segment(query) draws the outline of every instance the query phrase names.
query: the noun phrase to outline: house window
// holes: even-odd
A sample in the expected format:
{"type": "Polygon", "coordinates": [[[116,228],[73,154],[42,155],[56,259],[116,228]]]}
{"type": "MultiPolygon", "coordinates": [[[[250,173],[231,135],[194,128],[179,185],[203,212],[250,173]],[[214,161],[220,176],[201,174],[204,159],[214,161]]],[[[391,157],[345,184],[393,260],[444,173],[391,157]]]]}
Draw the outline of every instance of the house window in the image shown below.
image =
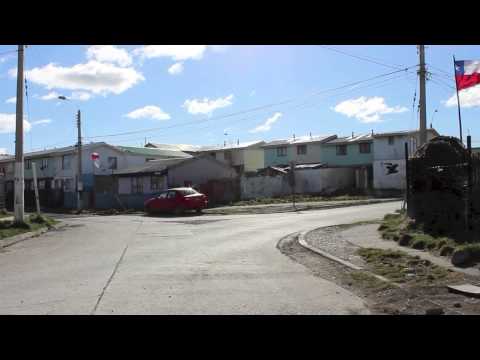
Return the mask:
{"type": "Polygon", "coordinates": [[[45,189],[46,181],[44,180],[39,180],[38,183],[38,189],[41,190],[45,189]]]}
{"type": "Polygon", "coordinates": [[[214,158],[216,158],[216,154],[217,153],[213,152],[209,154],[211,155],[210,156],[214,158]]]}
{"type": "Polygon", "coordinates": [[[33,184],[32,180],[25,180],[24,185],[24,190],[27,191],[31,191],[33,188],[33,184]]]}
{"type": "Polygon", "coordinates": [[[63,183],[65,193],[66,192],[72,192],[73,190],[73,179],[71,178],[66,178],[63,183]]]}
{"type": "Polygon", "coordinates": [[[42,159],[41,161],[41,165],[40,170],[47,169],[48,167],[48,159],[42,159]]]}
{"type": "Polygon", "coordinates": [[[388,144],[390,145],[394,145],[394,136],[389,136],[388,139],[388,144]]]}
{"type": "Polygon", "coordinates": [[[70,169],[71,167],[71,156],[69,155],[63,155],[62,158],[62,168],[63,170],[70,169]]]}
{"type": "Polygon", "coordinates": [[[287,156],[287,147],[279,147],[276,149],[277,155],[278,157],[282,157],[287,156]]]}
{"type": "Polygon", "coordinates": [[[25,162],[25,169],[31,169],[31,161],[30,159],[26,159],[25,162]]]}
{"type": "Polygon", "coordinates": [[[117,157],[108,157],[108,169],[116,170],[117,168],[117,157]]]}
{"type": "Polygon", "coordinates": [[[151,176],[151,190],[156,191],[161,190],[163,186],[163,177],[161,176],[151,176]]]}
{"type": "Polygon", "coordinates": [[[337,145],[336,148],[336,154],[339,155],[347,155],[347,145],[337,145]]]}
{"type": "Polygon", "coordinates": [[[131,180],[132,187],[132,191],[131,192],[135,194],[139,194],[143,193],[143,178],[141,177],[132,177],[131,180]]]}
{"type": "Polygon", "coordinates": [[[359,146],[359,152],[362,153],[371,153],[371,143],[360,143],[359,146]]]}
{"type": "Polygon", "coordinates": [[[305,145],[298,145],[297,148],[297,155],[306,155],[307,153],[307,146],[305,145]]]}

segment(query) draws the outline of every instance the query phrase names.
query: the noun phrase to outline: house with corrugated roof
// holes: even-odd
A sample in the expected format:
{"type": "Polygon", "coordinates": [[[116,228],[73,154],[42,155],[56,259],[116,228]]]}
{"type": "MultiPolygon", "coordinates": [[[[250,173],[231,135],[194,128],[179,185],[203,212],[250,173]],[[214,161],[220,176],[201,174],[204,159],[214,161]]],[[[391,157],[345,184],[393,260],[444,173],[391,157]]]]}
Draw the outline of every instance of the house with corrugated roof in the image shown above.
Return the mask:
{"type": "Polygon", "coordinates": [[[238,174],[234,168],[205,154],[196,157],[153,160],[143,164],[113,171],[112,176],[100,178],[102,184],[95,194],[96,208],[114,208],[143,209],[143,205],[146,200],[169,188],[180,187],[194,187],[209,197],[210,203],[223,203],[238,200],[239,196],[238,174]]]}
{"type": "Polygon", "coordinates": [[[289,139],[275,140],[268,142],[262,146],[264,153],[264,166],[288,166],[293,161],[297,164],[305,164],[322,163],[323,159],[322,144],[337,138],[337,135],[328,135],[324,136],[311,136],[293,137],[289,139]]]}
{"type": "MultiPolygon", "coordinates": [[[[69,147],[56,148],[26,153],[24,157],[25,195],[25,207],[34,206],[34,194],[32,166],[35,162],[37,175],[41,206],[54,208],[59,207],[72,208],[76,206],[76,187],[78,151],[76,146],[67,146],[69,147]]],[[[192,156],[181,151],[153,149],[141,147],[117,146],[101,142],[86,144],[82,146],[82,174],[81,178],[82,202],[83,207],[95,207],[93,193],[95,186],[95,177],[112,175],[113,171],[147,163],[152,160],[178,158],[191,158],[192,156]],[[91,157],[92,153],[98,154],[98,159],[95,163],[91,157]]],[[[0,158],[0,172],[4,173],[6,204],[7,208],[13,208],[14,156],[0,158]]]]}

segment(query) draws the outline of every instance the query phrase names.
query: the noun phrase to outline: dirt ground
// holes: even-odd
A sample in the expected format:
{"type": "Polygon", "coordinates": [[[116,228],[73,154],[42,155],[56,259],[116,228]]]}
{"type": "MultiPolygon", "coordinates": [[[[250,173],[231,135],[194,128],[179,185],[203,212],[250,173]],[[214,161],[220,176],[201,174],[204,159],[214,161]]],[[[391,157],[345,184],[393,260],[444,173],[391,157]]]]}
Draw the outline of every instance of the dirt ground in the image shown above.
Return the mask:
{"type": "MultiPolygon", "coordinates": [[[[401,287],[392,286],[361,271],[355,271],[321,256],[301,246],[296,235],[290,235],[280,240],[277,247],[280,251],[291,259],[305,266],[316,276],[329,280],[363,298],[373,314],[396,315],[423,315],[431,311],[435,313],[450,315],[469,315],[480,314],[480,299],[452,293],[447,290],[445,282],[440,281],[429,285],[423,283],[405,284],[401,287]]],[[[478,285],[478,279],[469,278],[462,274],[456,273],[448,278],[455,283],[469,283],[478,285]]]]}

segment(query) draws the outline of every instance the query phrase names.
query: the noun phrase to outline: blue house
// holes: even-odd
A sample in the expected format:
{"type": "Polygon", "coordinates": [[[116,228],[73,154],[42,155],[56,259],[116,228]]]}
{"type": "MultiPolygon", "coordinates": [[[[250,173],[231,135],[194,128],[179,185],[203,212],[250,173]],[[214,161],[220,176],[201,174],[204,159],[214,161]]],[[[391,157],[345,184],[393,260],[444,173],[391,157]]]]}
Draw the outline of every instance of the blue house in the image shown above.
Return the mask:
{"type": "Polygon", "coordinates": [[[322,151],[322,144],[323,144],[338,137],[335,135],[330,135],[326,136],[313,136],[295,137],[285,140],[277,140],[271,141],[262,146],[264,150],[264,167],[275,166],[288,166],[292,160],[297,164],[311,164],[324,162],[322,151]]]}
{"type": "Polygon", "coordinates": [[[355,168],[356,188],[372,188],[373,184],[373,170],[372,166],[374,158],[373,139],[373,134],[356,135],[352,134],[353,136],[337,138],[322,144],[322,158],[325,165],[329,167],[351,167],[355,168]]]}

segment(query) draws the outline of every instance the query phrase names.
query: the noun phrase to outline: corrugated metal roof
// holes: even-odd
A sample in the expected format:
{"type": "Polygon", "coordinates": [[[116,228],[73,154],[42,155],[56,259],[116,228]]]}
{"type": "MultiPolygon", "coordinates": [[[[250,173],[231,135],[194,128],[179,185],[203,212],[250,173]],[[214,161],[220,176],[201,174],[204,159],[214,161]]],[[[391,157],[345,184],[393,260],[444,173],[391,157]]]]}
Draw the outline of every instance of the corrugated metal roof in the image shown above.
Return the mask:
{"type": "Polygon", "coordinates": [[[162,150],[183,151],[187,151],[194,152],[199,150],[202,146],[197,145],[181,144],[167,144],[153,143],[149,143],[145,146],[151,145],[149,146],[155,148],[162,150]]]}
{"type": "Polygon", "coordinates": [[[338,136],[334,135],[320,135],[318,136],[305,136],[297,137],[289,139],[285,139],[275,140],[268,142],[264,145],[261,147],[268,147],[286,145],[292,145],[310,143],[317,143],[315,142],[323,143],[336,138],[338,136]]]}
{"type": "Polygon", "coordinates": [[[181,151],[175,150],[166,150],[154,148],[142,147],[118,146],[114,146],[121,151],[136,155],[155,156],[162,156],[176,158],[188,158],[193,157],[188,154],[181,151]]]}
{"type": "MultiPolygon", "coordinates": [[[[399,131],[384,133],[378,133],[374,134],[374,138],[380,137],[395,136],[409,135],[413,135],[419,132],[419,130],[402,130],[404,131],[399,131]]],[[[426,132],[432,132],[434,135],[439,136],[439,134],[435,129],[431,128],[430,128],[426,130],[428,131],[426,132]]]]}
{"type": "Polygon", "coordinates": [[[190,159],[191,158],[174,158],[170,159],[166,159],[151,161],[146,162],[146,163],[141,165],[119,170],[112,171],[114,175],[123,175],[139,173],[144,173],[159,172],[164,170],[171,166],[176,165],[190,159]]]}
{"type": "Polygon", "coordinates": [[[372,141],[374,139],[373,138],[372,134],[359,134],[361,135],[345,137],[340,137],[333,140],[327,142],[325,145],[335,145],[346,144],[364,142],[372,141]]]}
{"type": "Polygon", "coordinates": [[[243,143],[227,144],[225,146],[221,145],[207,146],[201,146],[199,150],[196,150],[200,152],[215,151],[219,151],[237,149],[243,149],[251,147],[258,146],[265,144],[265,141],[261,141],[257,140],[256,141],[244,142],[243,143]]]}

